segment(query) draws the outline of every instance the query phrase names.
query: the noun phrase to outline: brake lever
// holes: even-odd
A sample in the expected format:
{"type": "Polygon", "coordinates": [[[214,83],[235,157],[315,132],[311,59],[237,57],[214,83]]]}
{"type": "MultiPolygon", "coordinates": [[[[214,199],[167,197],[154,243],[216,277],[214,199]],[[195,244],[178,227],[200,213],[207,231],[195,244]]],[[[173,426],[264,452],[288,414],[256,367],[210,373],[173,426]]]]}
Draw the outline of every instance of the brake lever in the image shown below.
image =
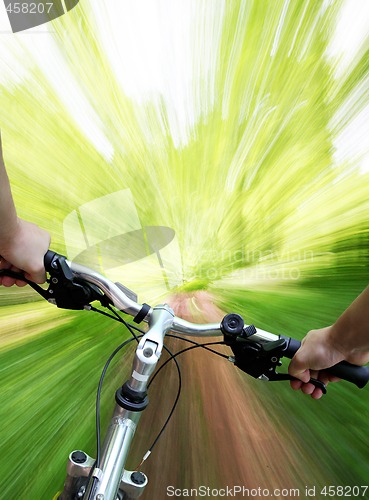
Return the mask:
{"type": "Polygon", "coordinates": [[[80,283],[72,277],[73,275],[64,257],[55,259],[50,269],[50,279],[45,280],[49,285],[46,290],[37,284],[29,280],[21,273],[5,269],[0,271],[0,276],[8,276],[23,281],[29,285],[40,295],[46,300],[60,308],[76,310],[84,309],[91,302],[98,299],[102,305],[106,306],[110,301],[100,290],[97,286],[89,283],[80,283]]]}
{"type": "MultiPolygon", "coordinates": [[[[297,380],[301,382],[301,380],[294,377],[287,373],[278,373],[274,371],[270,371],[267,376],[264,374],[259,377],[260,380],[271,381],[269,382],[276,381],[283,381],[287,380],[291,381],[293,380],[297,380]]],[[[327,388],[325,384],[319,380],[314,378],[310,378],[309,382],[317,388],[321,389],[322,393],[325,395],[327,392],[327,388]]]]}
{"type": "Polygon", "coordinates": [[[6,269],[2,269],[4,270],[0,270],[0,276],[7,276],[12,278],[18,280],[22,281],[26,283],[30,286],[45,299],[48,300],[49,296],[47,292],[49,292],[48,291],[44,289],[39,285],[29,280],[21,273],[6,269]]]}
{"type": "MultiPolygon", "coordinates": [[[[221,329],[224,335],[225,344],[232,348],[234,356],[229,358],[238,368],[257,379],[267,381],[271,381],[300,380],[287,373],[278,373],[275,369],[283,364],[280,361],[284,354],[286,347],[286,340],[283,338],[263,343],[253,340],[252,337],[256,332],[256,328],[252,325],[245,327],[242,317],[236,314],[229,314],[223,320],[221,324],[221,329]]],[[[312,377],[308,382],[321,390],[323,394],[327,393],[326,385],[322,382],[312,377]]]]}

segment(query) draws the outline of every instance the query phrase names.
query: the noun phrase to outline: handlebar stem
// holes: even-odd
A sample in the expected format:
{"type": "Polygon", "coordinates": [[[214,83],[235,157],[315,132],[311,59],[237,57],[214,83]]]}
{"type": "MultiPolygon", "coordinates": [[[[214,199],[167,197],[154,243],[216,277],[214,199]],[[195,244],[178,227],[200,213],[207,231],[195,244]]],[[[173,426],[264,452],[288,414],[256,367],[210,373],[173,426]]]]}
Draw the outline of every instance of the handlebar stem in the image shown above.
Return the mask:
{"type": "Polygon", "coordinates": [[[129,388],[134,391],[143,392],[147,391],[147,385],[149,378],[155,369],[157,363],[161,355],[163,347],[165,334],[172,328],[174,313],[172,309],[167,305],[157,305],[152,311],[149,321],[149,331],[143,336],[138,345],[133,365],[132,375],[128,383],[129,388]]]}

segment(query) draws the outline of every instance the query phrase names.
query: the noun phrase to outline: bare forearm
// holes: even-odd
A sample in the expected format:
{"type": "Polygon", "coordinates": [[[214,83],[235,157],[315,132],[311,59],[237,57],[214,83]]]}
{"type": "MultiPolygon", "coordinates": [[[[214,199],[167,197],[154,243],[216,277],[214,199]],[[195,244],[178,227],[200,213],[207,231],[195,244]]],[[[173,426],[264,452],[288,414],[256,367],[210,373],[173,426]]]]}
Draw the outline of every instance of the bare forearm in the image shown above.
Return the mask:
{"type": "Polygon", "coordinates": [[[332,327],[331,334],[332,339],[340,350],[341,349],[347,355],[351,356],[365,351],[369,351],[369,285],[351,304],[338,319],[332,327]]]}
{"type": "MultiPolygon", "coordinates": [[[[34,224],[18,218],[12,196],[8,177],[6,171],[2,153],[1,140],[0,135],[0,257],[0,269],[9,269],[15,271],[24,271],[27,278],[34,282],[41,283],[45,282],[45,272],[43,260],[45,254],[49,246],[50,241],[50,237],[48,233],[34,224]]],[[[16,284],[20,286],[25,283],[20,280],[16,280],[8,276],[0,276],[0,285],[9,286],[16,284]]]]}
{"type": "Polygon", "coordinates": [[[15,229],[17,224],[17,215],[12,196],[8,177],[6,172],[4,163],[3,159],[1,143],[1,135],[0,137],[0,240],[7,239],[10,235],[15,229]]]}

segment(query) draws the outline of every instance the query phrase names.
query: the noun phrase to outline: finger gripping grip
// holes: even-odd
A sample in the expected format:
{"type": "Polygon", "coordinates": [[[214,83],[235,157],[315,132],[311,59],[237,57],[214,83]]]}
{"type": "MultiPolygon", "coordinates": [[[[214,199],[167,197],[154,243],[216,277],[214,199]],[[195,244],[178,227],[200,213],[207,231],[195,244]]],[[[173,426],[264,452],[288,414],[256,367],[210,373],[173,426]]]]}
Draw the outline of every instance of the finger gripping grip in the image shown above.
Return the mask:
{"type": "MultiPolygon", "coordinates": [[[[328,373],[350,382],[356,385],[357,387],[362,388],[366,385],[369,380],[369,366],[359,366],[351,364],[345,361],[343,361],[330,368],[325,370],[328,373]]],[[[286,348],[284,352],[284,356],[291,359],[300,347],[301,346],[301,342],[293,338],[283,337],[286,342],[286,348]]]]}

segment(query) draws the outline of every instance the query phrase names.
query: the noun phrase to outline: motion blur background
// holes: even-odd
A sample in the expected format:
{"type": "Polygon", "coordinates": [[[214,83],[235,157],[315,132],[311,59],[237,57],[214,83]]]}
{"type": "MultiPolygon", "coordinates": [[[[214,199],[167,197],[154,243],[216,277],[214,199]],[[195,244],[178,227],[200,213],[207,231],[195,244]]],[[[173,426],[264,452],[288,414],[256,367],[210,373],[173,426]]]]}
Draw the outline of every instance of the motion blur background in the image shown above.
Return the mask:
{"type": "MultiPolygon", "coordinates": [[[[261,328],[301,339],[309,329],[330,325],[369,282],[369,106],[369,3],[364,0],[243,0],[166,0],[131,2],[124,0],[81,0],[73,10],[49,24],[13,35],[4,9],[0,8],[0,121],[5,159],[19,215],[51,231],[53,249],[74,258],[87,249],[97,250],[99,270],[139,292],[139,299],[153,304],[167,299],[194,321],[217,321],[223,312],[237,312],[261,328]],[[149,231],[156,241],[143,252],[123,238],[132,231],[149,231]],[[124,251],[113,245],[119,234],[125,242],[124,251]]],[[[201,486],[293,487],[366,484],[369,476],[368,389],[359,390],[345,382],[329,386],[328,395],[318,402],[290,390],[288,383],[265,384],[235,372],[235,367],[209,354],[193,351],[182,356],[183,394],[173,421],[147,463],[150,484],[145,497],[164,498],[167,485],[185,488],[201,486]]],[[[0,325],[1,421],[0,498],[50,499],[62,486],[67,455],[79,447],[94,456],[94,393],[105,359],[127,335],[118,324],[92,313],[61,311],[42,301],[28,288],[0,290],[0,325]]],[[[176,373],[167,367],[167,374],[154,382],[144,431],[139,432],[132,467],[140,460],[163,423],[177,389],[176,373]]],[[[113,364],[104,389],[104,420],[112,412],[113,390],[124,380],[130,364],[128,351],[113,364]]]]}

